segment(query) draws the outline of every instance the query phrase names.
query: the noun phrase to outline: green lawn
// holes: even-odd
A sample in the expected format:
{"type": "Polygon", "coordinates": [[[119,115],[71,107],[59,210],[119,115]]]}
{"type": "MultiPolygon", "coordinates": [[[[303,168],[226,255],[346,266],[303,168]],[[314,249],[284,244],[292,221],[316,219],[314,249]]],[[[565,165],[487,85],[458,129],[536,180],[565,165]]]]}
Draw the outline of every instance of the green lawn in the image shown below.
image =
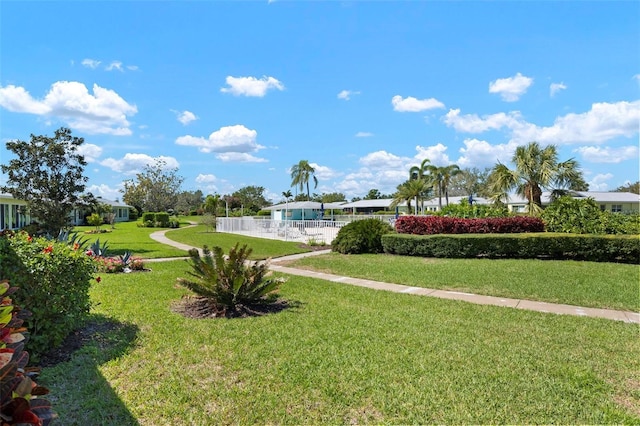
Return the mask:
{"type": "Polygon", "coordinates": [[[85,232],[94,230],[96,227],[86,226],[77,226],[73,229],[81,234],[81,238],[85,238],[92,242],[99,238],[101,243],[107,242],[109,247],[109,254],[114,255],[122,254],[126,251],[130,251],[136,256],[148,259],[158,258],[181,257],[188,256],[186,252],[152,240],[149,235],[154,232],[167,230],[166,236],[172,240],[200,248],[206,245],[210,247],[221,246],[227,251],[237,243],[246,244],[253,249],[251,259],[263,259],[305,252],[309,250],[299,247],[299,243],[263,239],[231,234],[208,232],[206,226],[187,227],[187,220],[192,221],[193,217],[181,217],[181,228],[175,229],[138,227],[140,221],[132,222],[117,223],[114,229],[104,224],[101,228],[109,231],[101,234],[86,234],[85,232]]]}
{"type": "MultiPolygon", "coordinates": [[[[374,423],[397,424],[490,424],[569,424],[640,423],[640,342],[637,325],[599,319],[555,315],[385,292],[294,276],[282,287],[282,295],[295,304],[295,308],[258,318],[226,320],[193,320],[171,312],[170,305],[186,292],[174,286],[176,277],[186,275],[187,265],[181,261],[152,264],[153,272],[102,276],[103,280],[91,288],[95,316],[102,321],[109,319],[120,325],[118,329],[107,332],[77,353],[71,361],[44,370],[39,382],[51,389],[50,397],[63,425],[81,425],[350,424],[374,423]]],[[[513,276],[512,283],[525,280],[525,272],[513,276]]],[[[476,275],[483,276],[487,270],[479,269],[476,275]]]]}
{"type": "Polygon", "coordinates": [[[383,255],[344,255],[333,253],[326,255],[310,257],[293,262],[288,265],[342,275],[420,287],[458,291],[512,298],[519,298],[582,306],[636,311],[640,310],[640,268],[636,265],[588,262],[533,260],[441,259],[383,255]]]}
{"type": "Polygon", "coordinates": [[[206,226],[202,225],[193,227],[167,231],[166,236],[172,240],[197,247],[202,247],[206,245],[210,247],[217,246],[221,247],[226,251],[237,243],[246,244],[253,249],[251,259],[265,259],[269,257],[278,257],[291,254],[302,253],[310,250],[300,247],[300,243],[251,237],[235,234],[213,232],[208,230],[206,226]]]}

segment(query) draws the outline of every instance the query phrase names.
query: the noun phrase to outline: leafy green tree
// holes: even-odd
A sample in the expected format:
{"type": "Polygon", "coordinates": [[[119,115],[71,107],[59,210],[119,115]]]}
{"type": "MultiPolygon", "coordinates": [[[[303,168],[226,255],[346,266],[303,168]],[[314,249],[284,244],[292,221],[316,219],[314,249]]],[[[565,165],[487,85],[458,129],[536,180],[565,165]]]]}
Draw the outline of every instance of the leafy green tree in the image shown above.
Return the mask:
{"type": "Polygon", "coordinates": [[[182,191],[177,194],[177,198],[175,210],[182,213],[187,214],[194,210],[200,208],[204,200],[203,194],[201,190],[194,191],[182,191]]]}
{"type": "Polygon", "coordinates": [[[329,203],[340,202],[345,201],[346,198],[345,198],[344,194],[338,192],[335,192],[331,193],[326,193],[322,194],[320,201],[324,203],[329,203]]]}
{"type": "Polygon", "coordinates": [[[218,209],[220,204],[220,197],[219,193],[214,195],[207,195],[203,204],[202,205],[203,210],[210,215],[217,216],[218,209]]]}
{"type": "Polygon", "coordinates": [[[464,168],[460,170],[460,172],[452,176],[451,177],[448,187],[448,193],[452,196],[466,196],[473,195],[488,198],[490,195],[487,190],[487,181],[488,177],[491,172],[491,168],[480,169],[476,167],[471,168],[464,168]]]}
{"type": "Polygon", "coordinates": [[[309,182],[310,179],[313,179],[314,183],[314,188],[316,188],[318,184],[318,180],[315,174],[315,169],[311,166],[307,160],[300,160],[298,164],[292,166],[291,171],[291,180],[292,178],[291,187],[299,187],[300,191],[303,191],[306,185],[307,195],[307,200],[311,199],[310,193],[309,182]]]}
{"type": "Polygon", "coordinates": [[[178,168],[168,169],[165,161],[157,159],[154,164],[145,166],[142,172],[137,174],[136,181],[128,180],[124,182],[123,197],[124,202],[135,207],[141,211],[156,212],[164,212],[175,209],[180,188],[184,179],[177,174],[178,168]]]}
{"type": "Polygon", "coordinates": [[[55,131],[54,137],[32,134],[29,142],[19,140],[6,142],[6,148],[17,157],[0,167],[2,173],[7,174],[7,184],[0,187],[0,191],[11,194],[14,198],[26,201],[32,217],[38,220],[50,235],[56,235],[62,229],[69,226],[71,212],[80,199],[80,195],[85,189],[87,178],[84,174],[84,169],[87,164],[83,156],[77,152],[84,142],[83,138],[72,136],[70,129],[63,127],[55,131]]]}
{"type": "Polygon", "coordinates": [[[637,194],[640,194],[640,181],[636,181],[635,183],[629,183],[625,185],[619,187],[614,190],[613,192],[629,192],[637,194]]]}
{"type": "Polygon", "coordinates": [[[543,189],[553,191],[571,189],[585,181],[577,161],[572,159],[562,162],[558,162],[558,155],[556,146],[552,145],[543,148],[536,142],[531,142],[526,145],[517,147],[512,158],[515,168],[511,169],[501,163],[495,165],[489,178],[489,189],[492,194],[491,198],[495,201],[504,201],[508,197],[508,193],[514,190],[519,195],[528,200],[528,211],[530,215],[538,214],[542,208],[541,197],[543,189]]]}
{"type": "Polygon", "coordinates": [[[368,200],[381,199],[385,199],[392,198],[392,195],[386,194],[381,193],[378,189],[370,189],[368,193],[363,197],[363,199],[368,200]]]}
{"type": "Polygon", "coordinates": [[[238,199],[245,212],[249,211],[252,215],[256,213],[264,207],[269,205],[269,202],[265,199],[264,194],[265,188],[261,186],[246,186],[234,192],[231,196],[238,199]]]}

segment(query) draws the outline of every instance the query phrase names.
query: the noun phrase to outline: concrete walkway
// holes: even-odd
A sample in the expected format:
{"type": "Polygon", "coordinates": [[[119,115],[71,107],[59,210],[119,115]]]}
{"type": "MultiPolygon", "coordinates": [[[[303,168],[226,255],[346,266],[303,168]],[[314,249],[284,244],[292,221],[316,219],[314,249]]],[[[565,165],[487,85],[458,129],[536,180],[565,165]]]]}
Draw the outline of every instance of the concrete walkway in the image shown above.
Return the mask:
{"type": "MultiPolygon", "coordinates": [[[[640,324],[640,313],[624,311],[583,307],[567,305],[481,295],[461,292],[449,291],[409,286],[330,274],[295,268],[279,265],[283,262],[291,261],[310,256],[325,254],[331,250],[321,250],[272,259],[270,269],[279,272],[291,275],[310,277],[338,283],[394,292],[416,295],[463,301],[477,304],[497,306],[549,313],[600,318],[619,321],[640,324]]],[[[155,241],[188,251],[193,247],[170,240],[165,235],[166,230],[153,232],[150,236],[155,241]]],[[[155,259],[155,261],[170,260],[168,259],[155,259]]]]}

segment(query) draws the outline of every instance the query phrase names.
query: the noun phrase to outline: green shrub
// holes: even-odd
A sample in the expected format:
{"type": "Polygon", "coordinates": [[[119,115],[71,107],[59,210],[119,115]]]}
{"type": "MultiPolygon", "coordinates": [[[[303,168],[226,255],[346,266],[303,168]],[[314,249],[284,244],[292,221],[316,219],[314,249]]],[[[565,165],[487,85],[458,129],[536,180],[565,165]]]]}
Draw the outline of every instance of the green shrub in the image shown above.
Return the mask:
{"type": "Polygon", "coordinates": [[[2,424],[19,424],[48,425],[57,415],[52,411],[50,402],[39,397],[48,393],[48,389],[36,385],[32,380],[38,371],[27,367],[30,355],[23,349],[29,337],[26,327],[22,327],[25,320],[29,316],[30,312],[19,308],[9,296],[17,291],[18,287],[10,287],[8,280],[0,280],[0,337],[0,351],[0,381],[1,385],[0,400],[0,406],[2,410],[2,424]]]}
{"type": "Polygon", "coordinates": [[[169,227],[170,219],[170,217],[169,213],[161,212],[157,213],[155,213],[155,218],[156,226],[159,227],[169,227]]]}
{"type": "Polygon", "coordinates": [[[133,208],[129,208],[129,221],[136,221],[139,217],[139,215],[137,209],[133,208]]]}
{"type": "Polygon", "coordinates": [[[441,210],[433,213],[434,215],[461,218],[490,218],[507,217],[509,216],[509,212],[506,206],[496,207],[496,206],[476,204],[470,205],[466,199],[464,199],[458,204],[451,204],[443,206],[441,210]]]}
{"type": "Polygon", "coordinates": [[[383,248],[381,240],[382,235],[393,232],[393,228],[389,224],[378,219],[365,219],[353,221],[341,228],[336,237],[332,243],[332,250],[338,252],[345,254],[376,253],[383,253],[383,248]]]}
{"type": "Polygon", "coordinates": [[[82,325],[90,309],[89,286],[95,270],[95,265],[91,257],[86,255],[77,244],[70,245],[65,243],[43,238],[33,238],[24,232],[13,234],[9,233],[0,239],[0,264],[1,278],[8,279],[21,290],[16,297],[16,302],[30,310],[33,314],[27,321],[31,336],[28,346],[35,360],[45,352],[60,345],[67,334],[82,325]]]}
{"type": "Polygon", "coordinates": [[[534,258],[584,260],[603,262],[640,263],[640,239],[633,236],[617,236],[538,233],[527,234],[489,234],[423,235],[389,234],[381,237],[385,252],[401,255],[448,258],[473,258],[478,257],[501,258],[534,258]]]}
{"type": "Polygon", "coordinates": [[[90,214],[92,215],[86,217],[86,221],[88,225],[96,227],[99,230],[104,221],[102,217],[102,216],[97,213],[90,214]]]}
{"type": "Polygon", "coordinates": [[[543,221],[548,232],[554,232],[584,234],[640,234],[640,215],[615,213],[600,210],[599,205],[591,198],[581,199],[565,196],[554,201],[545,208],[541,215],[543,221]]]}
{"type": "Polygon", "coordinates": [[[269,210],[261,210],[257,212],[257,216],[271,216],[271,213],[273,213],[269,210]]]}
{"type": "Polygon", "coordinates": [[[146,224],[147,223],[149,222],[154,223],[156,220],[156,214],[152,212],[144,212],[142,215],[142,222],[146,224]]]}
{"type": "Polygon", "coordinates": [[[178,278],[177,283],[191,290],[199,296],[207,299],[214,308],[216,316],[234,316],[243,309],[252,305],[268,304],[275,301],[275,294],[285,279],[279,278],[266,278],[270,273],[268,269],[268,262],[259,262],[251,263],[247,262],[252,250],[245,245],[240,248],[238,243],[229,252],[226,257],[221,247],[213,247],[212,251],[205,245],[202,258],[196,249],[189,250],[190,262],[193,271],[188,272],[192,279],[178,278]]]}

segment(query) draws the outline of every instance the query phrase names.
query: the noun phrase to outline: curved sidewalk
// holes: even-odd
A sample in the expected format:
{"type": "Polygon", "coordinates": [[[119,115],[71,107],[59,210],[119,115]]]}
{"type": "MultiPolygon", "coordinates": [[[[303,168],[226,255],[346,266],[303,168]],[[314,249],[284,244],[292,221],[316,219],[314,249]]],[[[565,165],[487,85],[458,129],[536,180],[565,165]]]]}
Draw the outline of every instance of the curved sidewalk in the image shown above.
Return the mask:
{"type": "MultiPolygon", "coordinates": [[[[281,257],[272,259],[270,269],[283,273],[320,279],[333,282],[399,293],[433,297],[444,299],[457,300],[478,304],[499,306],[548,313],[599,318],[640,324],[640,314],[635,312],[583,307],[569,305],[540,302],[521,299],[515,299],[425,288],[395,284],[318,272],[284,266],[278,263],[295,260],[305,257],[329,253],[330,250],[317,251],[281,257]]],[[[150,236],[155,241],[187,251],[194,247],[170,240],[165,235],[166,230],[153,232],[150,236]]]]}

